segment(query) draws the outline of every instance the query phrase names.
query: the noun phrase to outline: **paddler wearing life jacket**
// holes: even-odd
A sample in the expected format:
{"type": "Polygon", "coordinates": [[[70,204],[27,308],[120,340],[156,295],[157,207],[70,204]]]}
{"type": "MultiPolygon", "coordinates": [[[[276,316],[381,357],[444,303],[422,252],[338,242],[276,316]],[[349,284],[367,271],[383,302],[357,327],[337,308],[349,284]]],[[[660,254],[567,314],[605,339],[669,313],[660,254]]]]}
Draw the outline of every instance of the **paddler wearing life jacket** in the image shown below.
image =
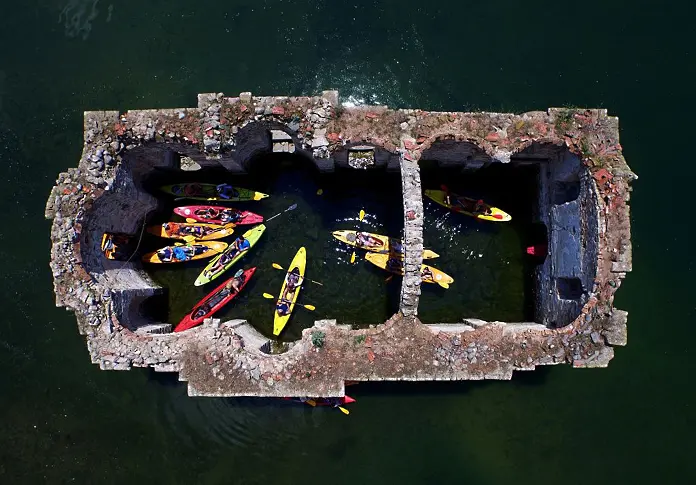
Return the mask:
{"type": "Polygon", "coordinates": [[[235,198],[239,196],[239,192],[232,186],[224,183],[223,184],[219,184],[216,188],[218,195],[225,199],[235,198]]]}
{"type": "Polygon", "coordinates": [[[241,253],[242,252],[249,249],[251,246],[250,242],[243,236],[240,236],[239,238],[234,241],[232,245],[233,251],[241,253]]]}
{"type": "Polygon", "coordinates": [[[239,212],[232,210],[225,210],[221,212],[219,217],[222,223],[235,223],[237,222],[242,218],[239,212]]]}
{"type": "Polygon", "coordinates": [[[356,245],[363,247],[377,247],[382,245],[382,242],[376,238],[366,233],[356,232],[356,245]]]}
{"type": "Polygon", "coordinates": [[[239,269],[235,274],[233,279],[228,283],[223,291],[227,290],[228,295],[232,289],[233,290],[238,293],[240,291],[241,287],[244,282],[244,273],[243,269],[239,269]]]}
{"type": "Polygon", "coordinates": [[[279,315],[284,316],[288,314],[290,310],[290,306],[296,290],[301,286],[302,278],[299,273],[299,269],[296,267],[286,276],[286,285],[276,308],[279,315]]]}

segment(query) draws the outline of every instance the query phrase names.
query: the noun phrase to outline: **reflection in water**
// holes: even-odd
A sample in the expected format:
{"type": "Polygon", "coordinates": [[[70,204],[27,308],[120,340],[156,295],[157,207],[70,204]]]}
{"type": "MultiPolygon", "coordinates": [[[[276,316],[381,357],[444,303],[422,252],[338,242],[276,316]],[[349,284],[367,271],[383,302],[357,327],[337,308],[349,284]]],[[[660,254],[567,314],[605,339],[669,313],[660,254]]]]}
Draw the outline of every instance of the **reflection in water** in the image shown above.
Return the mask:
{"type": "MultiPolygon", "coordinates": [[[[100,0],[70,0],[60,13],[58,21],[63,23],[66,36],[70,38],[81,37],[83,41],[87,39],[92,29],[92,21],[96,19],[98,15],[97,5],[100,0]]],[[[108,13],[111,14],[111,5],[108,13]]]]}

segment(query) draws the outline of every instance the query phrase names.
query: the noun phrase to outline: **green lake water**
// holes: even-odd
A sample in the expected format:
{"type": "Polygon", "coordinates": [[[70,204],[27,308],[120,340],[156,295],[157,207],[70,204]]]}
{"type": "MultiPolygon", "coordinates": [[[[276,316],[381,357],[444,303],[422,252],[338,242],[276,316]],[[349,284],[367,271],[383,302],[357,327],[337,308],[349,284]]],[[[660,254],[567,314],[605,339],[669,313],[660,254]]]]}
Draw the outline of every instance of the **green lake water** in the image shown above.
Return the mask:
{"type": "MultiPolygon", "coordinates": [[[[516,2],[308,1],[146,2],[65,0],[42,2],[2,2],[0,23],[0,180],[5,218],[0,226],[4,316],[0,335],[0,483],[134,483],[289,484],[321,480],[334,483],[471,484],[694,483],[696,474],[691,457],[695,427],[693,378],[694,272],[690,193],[696,171],[688,145],[693,107],[694,50],[691,3],[642,1],[516,2]],[[191,399],[174,377],[145,371],[103,372],[91,363],[72,314],[55,307],[49,263],[49,223],[43,219],[43,206],[58,173],[77,164],[82,146],[83,110],[195,106],[198,92],[310,95],[329,88],[339,89],[344,100],[440,110],[526,111],[555,106],[605,107],[621,120],[621,141],[629,164],[639,176],[631,202],[635,268],[617,293],[616,306],[629,311],[629,341],[606,369],[574,370],[564,365],[515,375],[512,381],[415,384],[362,384],[349,390],[357,400],[348,417],[333,409],[312,409],[285,402],[249,399],[191,399]]],[[[272,309],[257,298],[259,292],[277,293],[283,275],[267,266],[270,261],[287,264],[302,240],[311,248],[311,274],[326,285],[303,289],[302,301],[317,305],[316,315],[297,311],[283,339],[291,340],[316,316],[377,322],[394,307],[398,282],[384,283],[385,274],[364,265],[347,266],[348,256],[325,232],[334,227],[350,227],[361,207],[369,213],[368,229],[398,234],[401,218],[390,215],[401,203],[369,190],[316,180],[291,167],[279,170],[268,188],[274,195],[261,212],[268,217],[297,201],[299,209],[269,222],[269,236],[247,262],[263,269],[253,288],[225,316],[249,307],[248,317],[267,333],[272,309]],[[319,185],[326,193],[316,200],[319,185]]],[[[434,321],[456,315],[515,320],[530,315],[524,249],[530,230],[524,225],[482,225],[459,218],[426,201],[426,245],[439,253],[454,246],[461,252],[442,256],[442,267],[452,265],[457,280],[443,305],[436,289],[424,288],[420,311],[424,319],[434,321]]],[[[504,209],[520,199],[513,178],[504,191],[485,186],[485,196],[504,209]]],[[[170,318],[177,320],[196,295],[172,308],[170,318]]],[[[441,175],[423,173],[424,184],[437,187],[441,175]]],[[[452,185],[466,189],[471,181],[457,180],[452,185]]]]}

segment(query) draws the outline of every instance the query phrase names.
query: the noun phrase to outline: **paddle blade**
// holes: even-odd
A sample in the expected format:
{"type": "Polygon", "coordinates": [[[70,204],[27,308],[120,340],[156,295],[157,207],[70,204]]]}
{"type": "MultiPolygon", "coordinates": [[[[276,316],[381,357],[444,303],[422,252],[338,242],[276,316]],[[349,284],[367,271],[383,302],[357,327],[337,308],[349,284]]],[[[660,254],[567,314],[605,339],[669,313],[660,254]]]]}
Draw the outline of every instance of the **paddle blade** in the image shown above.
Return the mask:
{"type": "Polygon", "coordinates": [[[353,252],[350,259],[350,263],[353,264],[355,263],[356,258],[356,254],[357,253],[353,252]]]}
{"type": "Polygon", "coordinates": [[[188,223],[193,223],[197,222],[197,220],[192,218],[187,218],[184,220],[188,223]]]}
{"type": "Polygon", "coordinates": [[[386,283],[387,281],[387,283],[391,281],[393,279],[393,275],[388,276],[385,280],[386,283]]]}
{"type": "Polygon", "coordinates": [[[195,237],[191,236],[186,236],[182,239],[188,243],[191,243],[195,241],[196,239],[195,237]]]}
{"type": "Polygon", "coordinates": [[[283,267],[279,265],[280,264],[274,262],[273,264],[272,262],[272,267],[279,270],[283,270],[283,267]]]}
{"type": "Polygon", "coordinates": [[[317,190],[316,194],[320,196],[323,194],[323,188],[322,190],[321,188],[317,190]]]}
{"type": "Polygon", "coordinates": [[[316,405],[316,402],[314,400],[310,399],[309,399],[304,402],[313,407],[317,406],[316,405]]]}
{"type": "Polygon", "coordinates": [[[306,309],[310,311],[314,311],[316,308],[315,306],[311,305],[303,305],[305,309],[306,309]]]}
{"type": "Polygon", "coordinates": [[[298,207],[297,203],[292,204],[289,208],[288,206],[288,210],[287,208],[286,211],[290,211],[294,210],[298,207]]]}
{"type": "Polygon", "coordinates": [[[343,414],[348,415],[349,415],[349,411],[345,408],[341,406],[338,406],[338,408],[343,414]]]}
{"type": "Polygon", "coordinates": [[[365,211],[361,209],[359,215],[359,220],[362,221],[363,221],[363,220],[365,216],[365,211]]]}
{"type": "Polygon", "coordinates": [[[274,299],[276,298],[272,295],[268,293],[263,293],[263,297],[267,299],[274,299]]]}

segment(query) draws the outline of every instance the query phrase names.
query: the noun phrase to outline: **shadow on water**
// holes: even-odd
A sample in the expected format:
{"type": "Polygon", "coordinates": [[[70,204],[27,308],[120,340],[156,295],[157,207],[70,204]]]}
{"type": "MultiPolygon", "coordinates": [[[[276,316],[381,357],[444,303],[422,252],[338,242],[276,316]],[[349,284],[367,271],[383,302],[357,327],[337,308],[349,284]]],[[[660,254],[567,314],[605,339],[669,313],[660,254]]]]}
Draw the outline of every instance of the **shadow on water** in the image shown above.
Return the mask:
{"type": "Polygon", "coordinates": [[[429,285],[424,285],[420,301],[419,315],[424,322],[456,322],[468,317],[507,321],[532,321],[534,317],[534,267],[536,262],[527,257],[525,247],[534,243],[533,226],[532,222],[537,194],[537,167],[495,164],[472,173],[464,173],[459,169],[442,169],[426,162],[422,168],[422,182],[424,189],[439,189],[444,182],[452,192],[474,198],[480,198],[512,215],[512,221],[503,223],[487,222],[453,212],[424,197],[424,245],[440,254],[440,258],[428,262],[451,275],[455,281],[448,290],[441,292],[429,285]]]}
{"type": "MultiPolygon", "coordinates": [[[[249,174],[235,175],[220,169],[206,169],[195,172],[184,172],[177,170],[158,170],[143,181],[143,186],[161,200],[158,210],[148,216],[148,224],[157,224],[171,220],[181,220],[173,214],[173,207],[205,203],[193,200],[174,201],[172,196],[158,193],[158,187],[171,183],[188,182],[227,183],[260,191],[271,196],[261,201],[228,203],[215,201],[212,205],[226,205],[258,213],[266,219],[277,214],[283,214],[265,224],[268,228],[260,240],[234,268],[257,266],[256,274],[238,297],[220,311],[216,316],[223,319],[245,318],[266,336],[272,336],[273,300],[263,299],[262,293],[279,294],[285,273],[272,268],[274,261],[286,269],[299,247],[304,246],[307,251],[306,277],[319,283],[309,282],[303,286],[298,303],[315,305],[316,310],[312,312],[298,306],[280,339],[290,341],[300,338],[302,329],[311,327],[316,319],[335,318],[338,322],[362,326],[382,323],[398,310],[400,277],[386,283],[387,274],[365,261],[361,252],[357,252],[356,264],[349,264],[353,249],[334,239],[330,232],[341,229],[362,229],[366,231],[397,236],[401,235],[403,226],[400,175],[383,171],[366,172],[342,169],[330,174],[321,174],[302,157],[283,154],[259,156],[251,162],[249,174]],[[357,219],[362,208],[366,215],[362,223],[357,219]],[[298,204],[295,210],[283,212],[294,204],[298,204]]],[[[176,324],[201,299],[215,287],[214,282],[202,287],[194,287],[192,283],[210,260],[202,260],[183,264],[147,265],[146,270],[157,283],[168,289],[169,323],[176,324]]],[[[142,252],[153,251],[172,242],[146,233],[141,246],[142,252]]],[[[251,226],[239,226],[226,242],[230,243],[251,226]]]]}

